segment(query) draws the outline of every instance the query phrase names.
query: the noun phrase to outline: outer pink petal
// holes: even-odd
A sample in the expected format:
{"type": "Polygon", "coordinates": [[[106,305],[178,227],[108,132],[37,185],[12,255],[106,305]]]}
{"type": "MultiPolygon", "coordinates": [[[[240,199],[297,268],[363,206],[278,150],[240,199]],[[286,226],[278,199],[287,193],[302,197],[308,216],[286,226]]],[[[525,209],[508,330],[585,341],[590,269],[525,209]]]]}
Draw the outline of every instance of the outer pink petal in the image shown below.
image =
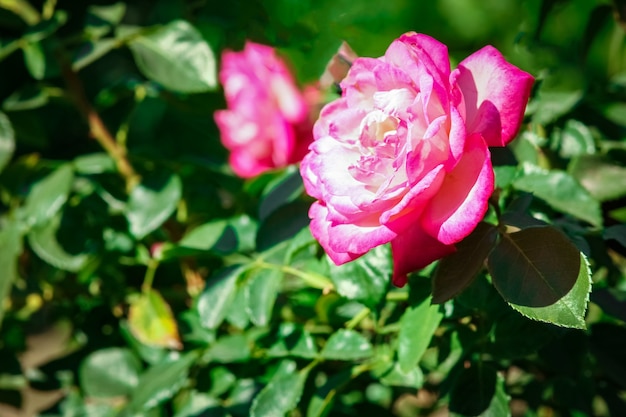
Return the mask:
{"type": "Polygon", "coordinates": [[[455,168],[446,177],[438,192],[429,203],[423,214],[421,224],[428,233],[444,244],[455,244],[467,236],[483,218],[488,208],[488,200],[494,189],[494,176],[490,158],[490,153],[483,140],[478,134],[469,137],[465,153],[455,168]]]}
{"type": "Polygon", "coordinates": [[[394,264],[394,268],[392,281],[396,286],[401,287],[405,285],[407,281],[407,274],[425,267],[436,260],[452,253],[457,249],[452,245],[445,245],[440,242],[421,229],[418,223],[414,223],[391,242],[391,246],[394,264]]]}
{"type": "Polygon", "coordinates": [[[327,207],[320,202],[314,202],[309,210],[309,217],[311,218],[310,229],[313,235],[318,241],[330,258],[336,265],[340,265],[355,259],[363,255],[363,253],[354,253],[338,252],[329,246],[330,239],[328,231],[330,230],[331,224],[327,219],[328,212],[327,207]]]}
{"type": "Polygon", "coordinates": [[[464,102],[466,123],[468,134],[477,133],[481,134],[489,146],[504,146],[514,138],[520,126],[534,80],[532,76],[507,62],[499,51],[491,46],[487,46],[464,59],[450,77],[452,86],[456,84],[461,91],[464,102]]]}
{"type": "Polygon", "coordinates": [[[329,239],[328,245],[333,251],[338,252],[358,254],[362,254],[375,247],[389,242],[397,236],[397,233],[378,223],[377,216],[373,216],[368,219],[363,219],[358,222],[339,224],[331,223],[328,233],[329,239]]]}

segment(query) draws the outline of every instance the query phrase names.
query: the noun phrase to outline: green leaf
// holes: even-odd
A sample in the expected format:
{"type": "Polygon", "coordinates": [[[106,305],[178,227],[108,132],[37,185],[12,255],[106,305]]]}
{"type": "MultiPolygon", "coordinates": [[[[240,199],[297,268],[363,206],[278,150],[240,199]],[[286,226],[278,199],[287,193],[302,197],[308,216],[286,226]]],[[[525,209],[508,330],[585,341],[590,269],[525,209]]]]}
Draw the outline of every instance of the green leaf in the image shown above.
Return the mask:
{"type": "Polygon", "coordinates": [[[78,54],[74,57],[72,64],[72,69],[75,71],[79,71],[89,65],[118,47],[118,40],[106,38],[93,41],[86,44],[80,49],[78,54]]]}
{"type": "Polygon", "coordinates": [[[542,91],[537,96],[529,105],[529,112],[533,112],[533,122],[539,124],[545,125],[554,121],[561,116],[565,114],[578,104],[583,96],[583,91],[577,90],[568,92],[554,91],[542,91]]]}
{"type": "Polygon", "coordinates": [[[331,412],[337,395],[342,386],[348,383],[352,378],[352,369],[349,369],[330,376],[315,392],[309,403],[306,416],[309,417],[325,417],[331,412]]]}
{"type": "Polygon", "coordinates": [[[256,238],[256,246],[258,250],[263,251],[283,241],[291,238],[296,235],[304,228],[309,226],[310,220],[307,214],[311,203],[302,201],[296,201],[283,205],[272,212],[268,217],[264,219],[259,228],[256,238]]]}
{"type": "Polygon", "coordinates": [[[483,267],[489,254],[496,244],[498,233],[497,228],[490,224],[481,222],[471,234],[456,245],[457,251],[449,256],[442,259],[439,263],[432,280],[432,291],[433,297],[432,302],[436,304],[442,303],[452,298],[468,287],[483,267]]]}
{"type": "Polygon", "coordinates": [[[465,416],[479,416],[488,409],[494,398],[496,391],[497,374],[495,368],[485,363],[472,363],[470,367],[462,369],[454,382],[450,395],[450,400],[449,409],[451,413],[456,413],[465,416]]]}
{"type": "Polygon", "coordinates": [[[220,337],[211,347],[207,353],[206,358],[211,361],[221,363],[244,362],[250,358],[251,352],[249,341],[244,334],[233,334],[220,337]]]}
{"type": "Polygon", "coordinates": [[[618,242],[626,249],[626,224],[619,224],[621,225],[616,225],[606,228],[603,233],[603,238],[606,240],[614,240],[618,242]]]}
{"type": "Polygon", "coordinates": [[[314,359],[318,354],[315,342],[312,335],[301,327],[293,323],[285,322],[279,324],[278,334],[275,342],[271,345],[266,354],[270,357],[294,356],[303,358],[314,359]]]}
{"type": "Polygon", "coordinates": [[[398,361],[400,368],[404,373],[408,373],[416,366],[428,347],[433,336],[443,316],[439,311],[439,305],[431,305],[431,300],[429,297],[417,306],[408,308],[400,320],[400,329],[398,337],[398,361]]]}
{"type": "Polygon", "coordinates": [[[95,351],[84,359],[79,369],[79,376],[81,383],[81,387],[88,397],[104,398],[123,396],[129,395],[137,385],[142,368],[141,363],[137,357],[127,348],[120,348],[112,347],[95,351]]]}
{"type": "Polygon", "coordinates": [[[33,78],[37,80],[41,80],[44,78],[46,69],[46,61],[43,49],[39,42],[34,42],[26,44],[22,47],[26,67],[33,78]]]}
{"type": "Polygon", "coordinates": [[[259,218],[264,219],[280,206],[292,201],[303,193],[303,183],[298,169],[294,166],[288,166],[281,175],[275,178],[265,187],[259,207],[259,218]]]}
{"type": "MultiPolygon", "coordinates": [[[[504,378],[497,374],[496,387],[495,392],[486,410],[477,415],[477,417],[511,417],[511,409],[509,406],[509,397],[506,392],[504,384],[504,378]]],[[[449,417],[465,417],[465,415],[453,412],[451,412],[449,417]]]]}
{"type": "Polygon", "coordinates": [[[61,245],[57,238],[58,231],[61,223],[62,213],[58,213],[46,223],[31,229],[27,235],[29,245],[38,256],[47,263],[60,269],[75,272],[81,271],[90,259],[90,255],[86,253],[72,254],[68,253],[61,245]]]}
{"type": "Polygon", "coordinates": [[[585,329],[586,325],[584,320],[591,289],[591,273],[588,262],[586,257],[581,253],[580,269],[576,283],[572,290],[556,303],[552,305],[543,307],[532,307],[510,304],[513,308],[529,318],[554,324],[565,327],[585,329]]]}
{"type": "Polygon", "coordinates": [[[198,298],[196,306],[202,325],[210,329],[215,329],[221,324],[235,296],[238,276],[243,272],[241,266],[233,266],[223,270],[218,274],[212,277],[207,280],[205,289],[198,298]]]}
{"type": "Polygon", "coordinates": [[[15,149],[15,134],[10,121],[8,117],[4,113],[0,112],[0,173],[4,168],[8,164],[12,157],[15,149]]]}
{"type": "Polygon", "coordinates": [[[175,20],[152,31],[133,37],[128,44],[132,52],[138,67],[145,76],[171,90],[186,93],[197,93],[212,90],[217,86],[215,56],[198,30],[185,20],[175,20]]]}
{"type": "Polygon", "coordinates": [[[284,417],[286,413],[294,409],[297,405],[302,393],[308,374],[308,367],[298,372],[294,361],[283,361],[270,381],[259,393],[254,399],[250,412],[250,417],[284,417]]]}
{"type": "Polygon", "coordinates": [[[329,271],[330,277],[338,293],[343,296],[351,300],[355,300],[360,302],[371,308],[375,308],[384,297],[388,288],[392,269],[391,255],[389,245],[381,245],[371,250],[365,255],[354,261],[338,266],[329,261],[329,271]]]}
{"type": "MultiPolygon", "coordinates": [[[[0,228],[0,302],[4,306],[5,299],[10,295],[13,282],[18,278],[17,269],[17,258],[22,252],[22,232],[19,223],[10,219],[9,221],[1,222],[2,228],[0,228]]],[[[0,306],[0,326],[4,313],[4,308],[0,306]]]]}
{"type": "Polygon", "coordinates": [[[585,328],[584,316],[590,289],[590,274],[587,260],[570,241],[559,231],[551,227],[536,227],[509,234],[503,234],[501,240],[489,257],[488,266],[494,286],[507,302],[515,309],[530,318],[566,327],[585,328]]]}
{"type": "Polygon", "coordinates": [[[621,163],[603,155],[582,155],[572,161],[568,167],[568,171],[593,197],[599,201],[607,201],[617,199],[626,196],[626,168],[621,163]]]}
{"type": "Polygon", "coordinates": [[[142,343],[151,346],[156,346],[177,349],[183,348],[178,333],[178,327],[174,318],[170,307],[159,293],[153,289],[149,289],[131,299],[128,316],[128,321],[129,327],[134,336],[142,343]]]}
{"type": "Polygon", "coordinates": [[[564,158],[571,158],[580,155],[595,153],[595,142],[592,134],[589,128],[584,124],[576,120],[571,119],[567,121],[563,129],[557,136],[557,143],[559,155],[564,158]]]}
{"type": "Polygon", "coordinates": [[[326,359],[333,360],[340,360],[349,361],[365,359],[372,356],[373,352],[373,348],[370,342],[362,335],[356,331],[344,329],[340,329],[329,337],[324,347],[321,352],[321,356],[326,359]]]}
{"type": "Polygon", "coordinates": [[[257,326],[264,326],[268,324],[271,318],[274,305],[279,291],[283,276],[283,273],[277,269],[256,269],[251,271],[251,277],[249,277],[244,288],[245,309],[249,317],[251,322],[257,326]]]}
{"type": "Polygon", "coordinates": [[[507,302],[533,307],[551,306],[571,290],[575,283],[580,269],[580,257],[578,251],[568,238],[555,228],[549,226],[529,228],[510,234],[505,233],[489,258],[488,264],[494,285],[507,302]]]}
{"type": "Polygon", "coordinates": [[[88,175],[99,174],[109,172],[115,172],[116,166],[112,158],[107,153],[101,152],[97,153],[87,154],[76,157],[73,162],[73,166],[77,173],[88,175]]]}
{"type": "Polygon", "coordinates": [[[68,163],[62,165],[47,176],[36,182],[32,187],[25,201],[22,212],[23,218],[28,226],[36,226],[42,224],[52,218],[66,202],[74,179],[74,173],[72,165],[68,163]]]}
{"type": "Polygon", "coordinates": [[[513,183],[514,187],[520,190],[532,193],[543,200],[555,209],[586,221],[595,226],[601,227],[602,223],[602,217],[600,205],[576,180],[566,173],[561,171],[547,171],[535,166],[528,164],[524,164],[522,174],[513,183]]]}
{"type": "Polygon", "coordinates": [[[198,352],[192,351],[181,356],[173,356],[147,369],[147,371],[140,375],[138,383],[132,393],[128,409],[132,413],[139,413],[147,411],[155,407],[173,396],[187,382],[189,369],[198,357],[198,352]]]}
{"type": "Polygon", "coordinates": [[[172,175],[158,175],[133,188],[125,212],[127,218],[130,226],[130,231],[137,239],[141,239],[161,225],[174,212],[181,197],[182,191],[182,186],[180,178],[173,173],[172,175]]]}
{"type": "Polygon", "coordinates": [[[181,401],[183,403],[179,407],[173,417],[225,417],[230,416],[222,406],[220,400],[212,396],[194,390],[185,394],[185,399],[181,401]]]}

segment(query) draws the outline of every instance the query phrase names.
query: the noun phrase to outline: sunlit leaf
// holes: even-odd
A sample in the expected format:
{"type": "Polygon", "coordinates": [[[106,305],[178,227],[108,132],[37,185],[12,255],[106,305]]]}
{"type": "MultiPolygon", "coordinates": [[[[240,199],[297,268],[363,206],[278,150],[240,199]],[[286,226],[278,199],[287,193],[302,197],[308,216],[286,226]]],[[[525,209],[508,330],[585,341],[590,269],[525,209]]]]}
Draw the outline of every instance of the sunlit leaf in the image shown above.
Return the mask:
{"type": "Polygon", "coordinates": [[[340,329],[329,337],[324,347],[321,352],[321,356],[326,359],[337,360],[356,360],[368,358],[373,354],[373,349],[371,343],[361,334],[352,330],[340,329]]]}
{"type": "Polygon", "coordinates": [[[408,308],[400,320],[400,331],[398,337],[398,362],[401,370],[406,374],[416,367],[419,361],[428,347],[433,336],[443,316],[439,311],[439,305],[431,305],[431,299],[429,298],[417,306],[408,308]]]}
{"type": "Polygon", "coordinates": [[[307,369],[297,371],[296,363],[292,361],[283,361],[270,381],[259,393],[254,399],[250,412],[250,417],[282,417],[288,412],[295,408],[301,396],[308,373],[307,369]]]}
{"type": "Polygon", "coordinates": [[[217,86],[215,58],[211,49],[198,30],[185,20],[175,20],[152,31],[145,32],[135,37],[128,43],[138,67],[146,77],[151,79],[174,91],[190,93],[197,93],[212,90],[217,86]]]}
{"type": "Polygon", "coordinates": [[[15,148],[15,136],[14,131],[8,118],[4,113],[0,112],[0,173],[11,159],[15,148]]]}
{"type": "Polygon", "coordinates": [[[147,411],[155,407],[161,403],[171,398],[185,383],[188,375],[189,369],[198,357],[198,352],[192,351],[183,355],[166,359],[152,366],[140,375],[136,387],[131,394],[131,399],[127,409],[132,413],[139,413],[147,411]]]}
{"type": "MultiPolygon", "coordinates": [[[[1,225],[3,226],[0,230],[0,303],[4,303],[4,301],[10,294],[13,283],[18,278],[17,269],[17,259],[22,251],[22,232],[19,224],[15,221],[6,221],[1,225]]],[[[0,308],[0,326],[4,315],[4,308],[0,308]]]]}
{"type": "Polygon", "coordinates": [[[598,155],[582,155],[571,162],[568,168],[568,172],[595,198],[600,201],[606,201],[615,199],[626,196],[626,167],[621,163],[606,156],[598,155]]]}
{"type": "Polygon", "coordinates": [[[71,164],[64,164],[45,177],[41,179],[32,186],[24,204],[22,215],[26,223],[30,226],[34,226],[39,225],[52,218],[65,203],[68,197],[74,178],[74,172],[71,164]]]}
{"type": "Polygon", "coordinates": [[[128,316],[128,322],[131,331],[138,340],[143,343],[150,346],[157,346],[178,349],[182,347],[178,333],[178,327],[174,318],[170,307],[157,291],[151,289],[141,293],[131,300],[128,316]]]}
{"type": "Polygon", "coordinates": [[[196,306],[202,325],[210,329],[213,329],[220,325],[227,313],[234,299],[236,291],[236,283],[239,275],[242,271],[241,267],[237,266],[233,266],[224,270],[207,280],[205,289],[198,298],[196,306]]]}
{"type": "Polygon", "coordinates": [[[129,349],[112,347],[95,351],[84,359],[79,369],[79,375],[81,383],[81,387],[89,397],[102,398],[124,396],[128,395],[137,385],[142,368],[140,361],[129,349]]]}
{"type": "Polygon", "coordinates": [[[392,266],[390,250],[389,245],[382,245],[370,250],[367,254],[354,261],[337,267],[333,262],[329,262],[329,275],[338,293],[343,296],[349,299],[358,301],[374,309],[385,295],[390,281],[392,266]]]}
{"type": "Polygon", "coordinates": [[[274,269],[257,269],[252,271],[245,285],[244,290],[245,309],[249,317],[251,322],[258,326],[264,326],[268,324],[271,318],[274,304],[278,295],[283,274],[280,270],[274,269]]]}
{"type": "Polygon", "coordinates": [[[602,219],[600,205],[576,180],[566,173],[561,171],[547,171],[528,164],[523,165],[523,173],[513,182],[514,188],[531,193],[545,201],[555,209],[571,215],[586,221],[595,226],[602,226],[602,219]]]}
{"type": "Polygon", "coordinates": [[[161,225],[175,210],[182,193],[182,186],[180,178],[176,175],[156,175],[141,184],[134,187],[130,195],[127,207],[125,213],[130,225],[130,231],[137,239],[141,239],[161,225]]]}

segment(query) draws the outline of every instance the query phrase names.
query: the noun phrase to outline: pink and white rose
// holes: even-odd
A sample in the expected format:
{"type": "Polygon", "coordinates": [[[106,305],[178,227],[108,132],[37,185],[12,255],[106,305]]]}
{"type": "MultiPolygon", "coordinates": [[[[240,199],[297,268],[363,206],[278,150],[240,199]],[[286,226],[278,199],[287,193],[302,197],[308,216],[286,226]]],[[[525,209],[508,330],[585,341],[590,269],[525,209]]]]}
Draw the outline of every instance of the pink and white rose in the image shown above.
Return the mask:
{"type": "Polygon", "coordinates": [[[215,112],[215,120],[220,130],[223,145],[231,152],[229,162],[234,172],[241,177],[253,177],[265,171],[300,161],[305,154],[312,139],[309,107],[304,96],[297,87],[286,65],[271,47],[247,41],[243,50],[239,52],[227,51],[223,52],[219,77],[224,90],[228,109],[215,112]]]}
{"type": "Polygon", "coordinates": [[[394,41],[381,58],[357,58],[341,85],[342,97],[324,107],[314,127],[314,141],[300,167],[307,193],[318,200],[310,207],[311,231],[333,261],[339,265],[358,258],[376,246],[390,242],[394,261],[393,282],[399,286],[405,285],[407,274],[455,251],[455,244],[470,234],[485,215],[494,186],[494,176],[488,147],[507,145],[517,134],[534,80],[532,76],[507,62],[496,48],[487,46],[466,58],[452,72],[446,46],[424,34],[408,33],[394,41]]]}

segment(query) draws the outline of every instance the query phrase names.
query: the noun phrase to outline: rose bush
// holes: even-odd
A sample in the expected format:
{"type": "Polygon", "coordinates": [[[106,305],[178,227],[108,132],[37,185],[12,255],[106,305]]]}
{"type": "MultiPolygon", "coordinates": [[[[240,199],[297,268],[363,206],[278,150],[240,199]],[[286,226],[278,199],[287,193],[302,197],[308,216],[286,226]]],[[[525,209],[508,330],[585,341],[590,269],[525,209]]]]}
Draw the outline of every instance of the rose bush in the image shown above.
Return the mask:
{"type": "Polygon", "coordinates": [[[220,130],[223,145],[231,152],[229,162],[234,172],[241,177],[251,177],[273,168],[282,167],[301,160],[312,138],[308,107],[305,97],[299,90],[286,65],[276,54],[273,48],[247,41],[242,52],[227,51],[223,52],[219,78],[224,90],[228,109],[215,112],[215,120],[220,130]]]}
{"type": "Polygon", "coordinates": [[[391,242],[394,264],[393,283],[404,286],[407,273],[423,267],[455,250],[455,244],[470,234],[485,214],[494,186],[494,176],[488,146],[505,146],[514,138],[520,126],[534,80],[532,76],[507,62],[495,48],[487,46],[464,59],[455,70],[451,70],[446,46],[425,34],[407,33],[392,43],[382,58],[358,58],[341,84],[342,97],[324,107],[314,127],[314,141],[300,168],[307,193],[318,200],[310,207],[311,231],[333,261],[340,264],[353,260],[376,246],[391,242]]]}

